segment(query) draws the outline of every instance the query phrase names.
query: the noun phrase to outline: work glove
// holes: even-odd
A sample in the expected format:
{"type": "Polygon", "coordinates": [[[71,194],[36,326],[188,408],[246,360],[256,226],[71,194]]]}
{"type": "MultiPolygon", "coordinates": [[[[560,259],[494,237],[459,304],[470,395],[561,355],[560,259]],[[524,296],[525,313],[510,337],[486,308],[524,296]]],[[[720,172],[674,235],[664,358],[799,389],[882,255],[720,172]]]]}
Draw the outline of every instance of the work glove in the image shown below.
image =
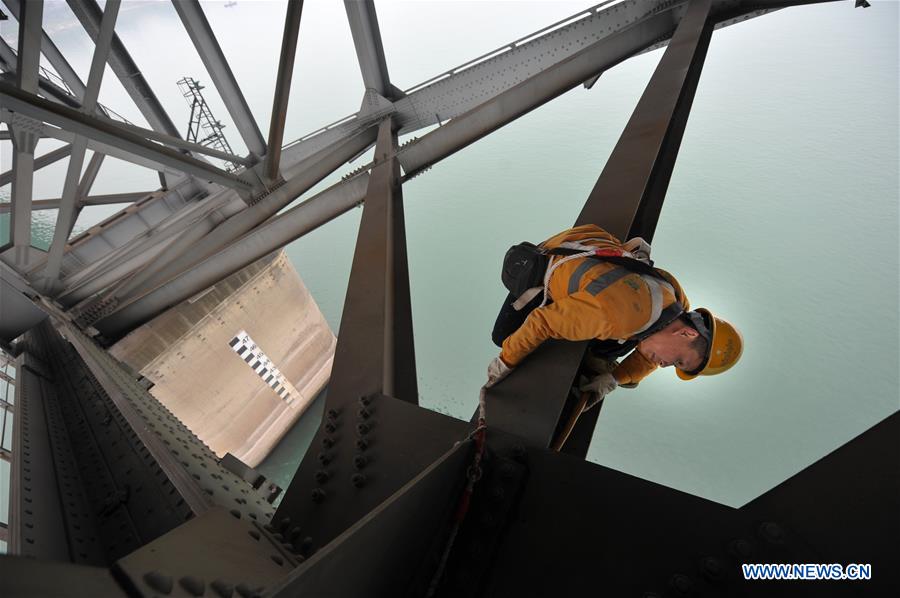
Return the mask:
{"type": "Polygon", "coordinates": [[[499,356],[496,356],[490,363],[487,369],[487,374],[488,380],[484,388],[489,388],[506,377],[513,369],[505,364],[499,356]]]}
{"type": "Polygon", "coordinates": [[[616,389],[618,385],[617,381],[611,373],[604,373],[586,380],[579,386],[579,390],[584,393],[589,393],[590,395],[584,409],[586,411],[592,408],[603,400],[608,393],[616,389]]]}
{"type": "Polygon", "coordinates": [[[584,363],[591,372],[597,374],[612,373],[619,365],[617,360],[613,358],[607,358],[595,355],[589,351],[585,354],[584,363]]]}

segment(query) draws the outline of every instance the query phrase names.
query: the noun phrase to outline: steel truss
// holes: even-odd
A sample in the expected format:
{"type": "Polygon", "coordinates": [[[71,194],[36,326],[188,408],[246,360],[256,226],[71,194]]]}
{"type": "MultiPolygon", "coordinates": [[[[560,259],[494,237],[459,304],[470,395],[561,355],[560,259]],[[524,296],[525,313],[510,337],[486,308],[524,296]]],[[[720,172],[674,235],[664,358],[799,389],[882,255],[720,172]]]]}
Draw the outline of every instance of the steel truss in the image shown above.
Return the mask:
{"type": "MultiPolygon", "coordinates": [[[[738,575],[740,563],[870,562],[877,573],[865,588],[879,593],[898,584],[895,539],[900,531],[898,457],[893,445],[900,428],[897,414],[740,509],[726,507],[583,461],[600,410],[579,419],[566,399],[586,346],[582,343],[547,342],[487,395],[487,440],[470,424],[418,407],[401,183],[490,132],[637,53],[667,43],[667,48],[575,224],[596,223],[619,236],[652,238],[714,28],[798,2],[715,0],[609,2],[403,93],[390,83],[372,3],[347,0],[347,13],[367,92],[357,115],[281,149],[291,67],[299,34],[301,2],[289,4],[268,141],[266,147],[197,2],[183,5],[178,11],[223,96],[250,150],[243,173],[229,178],[202,161],[149,141],[139,144],[133,131],[89,115],[93,76],[79,96],[81,110],[38,96],[36,50],[42,36],[30,2],[22,14],[16,85],[0,84],[15,149],[13,215],[30,215],[34,143],[41,134],[58,134],[44,122],[70,128],[73,157],[90,141],[182,173],[180,179],[75,240],[43,261],[21,254],[23,227],[14,238],[11,284],[52,316],[25,335],[21,354],[11,527],[11,552],[38,559],[0,558],[0,591],[5,595],[160,595],[377,596],[636,595],[819,595],[822,586],[748,582],[738,575]],[[323,422],[276,512],[248,481],[257,477],[228,469],[81,328],[92,325],[110,340],[361,202],[362,214],[323,422]],[[332,187],[277,216],[279,211],[374,142],[374,160],[332,187]],[[398,148],[398,134],[448,120],[413,143],[398,148]],[[503,73],[491,94],[471,91],[473,80],[503,73]],[[54,302],[29,286],[49,279],[54,302]],[[550,48],[559,51],[553,62],[532,62],[550,48]]],[[[110,60],[128,66],[128,55],[93,2],[69,1],[110,60]]],[[[188,151],[166,127],[159,103],[143,98],[158,142],[188,151]]],[[[82,178],[77,192],[64,193],[61,204],[87,204],[90,184],[82,178]]]]}

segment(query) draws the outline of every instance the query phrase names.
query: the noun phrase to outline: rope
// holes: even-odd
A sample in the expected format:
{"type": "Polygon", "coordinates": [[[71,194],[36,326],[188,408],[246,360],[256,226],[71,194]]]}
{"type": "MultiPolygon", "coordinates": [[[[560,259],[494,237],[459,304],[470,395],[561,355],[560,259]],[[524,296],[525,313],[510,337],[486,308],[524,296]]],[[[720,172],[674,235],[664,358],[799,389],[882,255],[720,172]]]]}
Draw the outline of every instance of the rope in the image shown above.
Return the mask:
{"type": "Polygon", "coordinates": [[[448,541],[443,552],[437,569],[429,585],[426,597],[431,598],[435,593],[446,566],[451,551],[462,523],[467,515],[475,485],[481,478],[483,474],[481,464],[485,449],[486,439],[486,387],[482,386],[479,393],[479,415],[477,425],[474,431],[467,436],[467,440],[475,440],[475,450],[472,461],[466,471],[467,482],[454,514],[453,525],[448,541]]]}

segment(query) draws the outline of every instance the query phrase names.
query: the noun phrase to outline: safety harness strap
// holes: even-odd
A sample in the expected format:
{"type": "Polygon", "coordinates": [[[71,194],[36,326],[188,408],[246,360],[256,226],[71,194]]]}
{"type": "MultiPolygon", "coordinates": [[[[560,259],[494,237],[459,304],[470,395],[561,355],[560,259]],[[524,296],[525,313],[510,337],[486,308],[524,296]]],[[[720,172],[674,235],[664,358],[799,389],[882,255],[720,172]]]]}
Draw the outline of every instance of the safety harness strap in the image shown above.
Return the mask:
{"type": "MultiPolygon", "coordinates": [[[[607,272],[590,282],[585,288],[586,291],[595,296],[619,280],[633,273],[621,266],[607,272]]],[[[570,286],[571,288],[571,279],[570,286]]]]}

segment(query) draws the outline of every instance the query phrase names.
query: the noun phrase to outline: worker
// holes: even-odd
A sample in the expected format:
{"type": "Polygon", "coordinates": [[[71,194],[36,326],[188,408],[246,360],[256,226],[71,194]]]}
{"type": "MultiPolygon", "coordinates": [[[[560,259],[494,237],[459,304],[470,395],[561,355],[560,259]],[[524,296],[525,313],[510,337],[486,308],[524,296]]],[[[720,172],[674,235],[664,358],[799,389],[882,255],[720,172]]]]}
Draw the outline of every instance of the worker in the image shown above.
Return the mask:
{"type": "Polygon", "coordinates": [[[492,336],[494,342],[503,349],[488,367],[488,388],[504,378],[544,341],[551,338],[575,341],[591,340],[585,361],[587,377],[580,382],[580,390],[591,394],[586,408],[596,405],[610,392],[619,386],[633,387],[659,367],[675,366],[678,377],[685,380],[722,373],[732,367],[741,356],[743,345],[741,334],[731,323],[703,308],[691,311],[688,300],[678,281],[666,271],[653,267],[649,257],[649,246],[638,238],[624,243],[596,225],[583,225],[562,232],[536,247],[526,243],[512,247],[504,262],[504,281],[511,290],[498,316],[492,336]],[[534,255],[546,262],[535,266],[534,255]],[[629,354],[620,364],[615,359],[629,354]]]}

